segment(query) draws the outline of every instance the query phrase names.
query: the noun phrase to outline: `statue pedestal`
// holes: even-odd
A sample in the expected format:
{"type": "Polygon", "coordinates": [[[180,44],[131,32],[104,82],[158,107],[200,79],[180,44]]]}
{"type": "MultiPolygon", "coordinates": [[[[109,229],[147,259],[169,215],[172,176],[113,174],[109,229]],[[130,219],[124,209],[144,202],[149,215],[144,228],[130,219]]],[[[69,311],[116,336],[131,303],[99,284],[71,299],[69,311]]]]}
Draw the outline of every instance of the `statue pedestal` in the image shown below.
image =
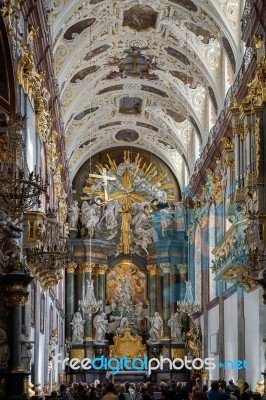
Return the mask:
{"type": "Polygon", "coordinates": [[[21,400],[22,393],[23,394],[28,392],[28,381],[30,373],[19,372],[15,373],[6,372],[0,372],[0,399],[19,400],[21,400]]]}

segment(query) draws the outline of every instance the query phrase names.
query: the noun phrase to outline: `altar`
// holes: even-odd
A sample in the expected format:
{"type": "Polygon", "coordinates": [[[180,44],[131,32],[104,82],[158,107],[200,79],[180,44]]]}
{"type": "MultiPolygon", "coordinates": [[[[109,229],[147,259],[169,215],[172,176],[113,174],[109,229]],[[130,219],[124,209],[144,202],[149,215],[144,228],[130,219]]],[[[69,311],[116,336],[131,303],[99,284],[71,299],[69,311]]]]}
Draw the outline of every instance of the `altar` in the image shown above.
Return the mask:
{"type": "MultiPolygon", "coordinates": [[[[122,154],[101,154],[101,160],[90,162],[77,176],[74,186],[74,202],[69,211],[70,231],[70,244],[73,249],[73,262],[67,265],[66,284],[66,336],[69,349],[82,351],[85,357],[96,358],[100,356],[121,358],[127,355],[129,359],[146,357],[151,358],[163,356],[172,359],[177,352],[186,356],[186,333],[189,329],[189,321],[187,315],[176,311],[176,302],[184,298],[187,278],[187,238],[185,233],[184,210],[179,202],[179,188],[169,168],[156,158],[151,161],[144,152],[124,150],[122,154]],[[88,166],[95,168],[88,175],[88,166]]],[[[147,372],[122,370],[112,378],[116,381],[137,379],[142,381],[148,379],[147,372]]],[[[93,377],[100,374],[101,380],[109,374],[108,370],[99,372],[91,370],[87,375],[93,377]]],[[[172,373],[162,370],[152,376],[171,379],[172,373]]],[[[187,380],[182,375],[182,382],[187,380]]]]}

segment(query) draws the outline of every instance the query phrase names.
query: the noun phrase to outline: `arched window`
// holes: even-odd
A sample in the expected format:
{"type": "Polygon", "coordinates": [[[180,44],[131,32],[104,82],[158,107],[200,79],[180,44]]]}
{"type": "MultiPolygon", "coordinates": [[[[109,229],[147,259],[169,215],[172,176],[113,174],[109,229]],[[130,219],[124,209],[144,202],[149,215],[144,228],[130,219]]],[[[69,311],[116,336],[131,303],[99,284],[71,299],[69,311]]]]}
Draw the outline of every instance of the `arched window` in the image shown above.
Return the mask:
{"type": "Polygon", "coordinates": [[[195,231],[195,283],[195,301],[201,305],[202,303],[202,239],[201,235],[202,235],[201,229],[199,224],[198,224],[195,231]]]}
{"type": "Polygon", "coordinates": [[[212,252],[216,244],[216,209],[214,204],[212,204],[209,211],[209,301],[216,297],[216,281],[214,280],[215,276],[215,274],[212,270],[213,260],[214,262],[215,258],[212,252]]]}

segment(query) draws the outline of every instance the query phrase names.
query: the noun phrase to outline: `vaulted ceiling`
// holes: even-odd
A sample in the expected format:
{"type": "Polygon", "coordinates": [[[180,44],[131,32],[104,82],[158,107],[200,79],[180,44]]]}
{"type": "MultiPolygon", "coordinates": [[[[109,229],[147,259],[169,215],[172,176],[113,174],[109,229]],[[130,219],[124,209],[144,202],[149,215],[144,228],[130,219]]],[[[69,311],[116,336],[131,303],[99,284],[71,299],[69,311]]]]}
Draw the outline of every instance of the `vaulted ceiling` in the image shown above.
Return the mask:
{"type": "Polygon", "coordinates": [[[144,148],[157,155],[171,167],[182,188],[190,173],[197,154],[197,142],[200,147],[206,142],[209,130],[220,112],[227,89],[242,60],[240,44],[240,17],[242,10],[242,2],[237,0],[116,0],[53,0],[47,5],[50,20],[56,76],[58,80],[64,125],[67,154],[72,180],[83,163],[91,156],[104,149],[122,145],[144,148]]]}

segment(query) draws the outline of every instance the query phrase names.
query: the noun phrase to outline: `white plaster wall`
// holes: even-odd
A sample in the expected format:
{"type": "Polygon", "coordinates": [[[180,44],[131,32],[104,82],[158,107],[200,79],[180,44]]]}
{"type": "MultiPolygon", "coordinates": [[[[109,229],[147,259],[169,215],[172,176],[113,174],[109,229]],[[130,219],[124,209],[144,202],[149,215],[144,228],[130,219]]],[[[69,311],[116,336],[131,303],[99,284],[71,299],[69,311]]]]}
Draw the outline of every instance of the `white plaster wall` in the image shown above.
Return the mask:
{"type": "MultiPolygon", "coordinates": [[[[249,384],[252,390],[257,388],[256,382],[262,378],[261,371],[265,368],[261,364],[260,359],[261,353],[264,359],[263,343],[260,339],[259,325],[260,325],[259,317],[259,313],[260,303],[262,303],[262,298],[260,298],[260,290],[256,290],[250,293],[245,293],[244,298],[245,331],[245,358],[250,364],[250,370],[246,372],[246,380],[249,384]]],[[[265,324],[264,330],[266,326],[265,324]]]]}
{"type": "Polygon", "coordinates": [[[219,373],[220,373],[218,365],[219,361],[219,354],[217,354],[211,353],[211,335],[215,334],[218,332],[219,328],[219,306],[218,303],[215,307],[211,308],[208,312],[208,357],[216,359],[215,360],[215,362],[217,366],[214,370],[210,370],[209,373],[209,380],[211,381],[219,379],[219,373]]]}
{"type": "MultiPolygon", "coordinates": [[[[224,333],[225,361],[230,360],[234,361],[238,360],[238,334],[245,334],[238,332],[237,315],[237,292],[232,295],[224,301],[224,333]]],[[[232,369],[231,365],[228,364],[225,371],[224,375],[226,380],[233,378],[234,382],[238,380],[238,369],[232,369]]]]}

